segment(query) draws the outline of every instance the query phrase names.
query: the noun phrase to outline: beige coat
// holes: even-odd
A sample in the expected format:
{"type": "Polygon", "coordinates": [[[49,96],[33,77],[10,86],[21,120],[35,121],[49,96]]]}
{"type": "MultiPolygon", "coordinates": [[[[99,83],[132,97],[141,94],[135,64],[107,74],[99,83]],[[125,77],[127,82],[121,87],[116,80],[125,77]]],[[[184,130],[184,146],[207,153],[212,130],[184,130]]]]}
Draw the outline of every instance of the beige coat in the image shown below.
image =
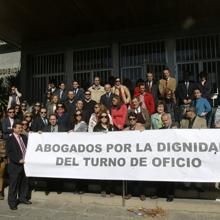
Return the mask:
{"type": "Polygon", "coordinates": [[[100,103],[100,99],[103,94],[105,94],[105,92],[104,87],[100,86],[98,87],[92,86],[88,89],[91,93],[91,99],[95,101],[97,102],[95,103],[100,103]]]}
{"type": "Polygon", "coordinates": [[[171,99],[175,102],[176,100],[175,96],[176,84],[176,79],[171,77],[167,82],[165,79],[161,79],[159,82],[159,88],[160,98],[171,99]]]}
{"type": "Polygon", "coordinates": [[[120,85],[120,87],[118,88],[114,86],[112,88],[112,93],[118,95],[119,97],[120,95],[124,104],[129,104],[131,100],[131,97],[129,89],[125,86],[124,85],[120,85]],[[121,91],[121,96],[120,93],[120,89],[121,91]]]}
{"type": "MultiPolygon", "coordinates": [[[[207,124],[205,119],[201,117],[197,116],[196,117],[192,127],[194,129],[203,129],[207,128],[207,124]]],[[[189,119],[182,119],[180,123],[180,128],[185,128],[187,129],[189,125],[189,119]]]]}

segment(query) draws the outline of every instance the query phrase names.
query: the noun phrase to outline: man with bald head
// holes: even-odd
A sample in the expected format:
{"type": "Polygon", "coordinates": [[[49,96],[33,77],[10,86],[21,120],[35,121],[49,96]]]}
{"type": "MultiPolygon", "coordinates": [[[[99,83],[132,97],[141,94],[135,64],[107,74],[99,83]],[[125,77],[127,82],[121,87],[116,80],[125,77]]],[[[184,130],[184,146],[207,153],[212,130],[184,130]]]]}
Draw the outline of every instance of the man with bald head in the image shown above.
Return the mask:
{"type": "MultiPolygon", "coordinates": [[[[167,202],[172,202],[174,198],[174,194],[175,184],[174,182],[155,182],[155,186],[156,190],[155,194],[152,195],[151,198],[154,199],[158,198],[158,195],[165,193],[165,194],[167,198],[167,202]]],[[[165,113],[163,114],[162,114],[161,118],[163,125],[164,126],[160,129],[173,129],[178,127],[177,125],[172,123],[172,120],[170,114],[165,113]]]]}
{"type": "Polygon", "coordinates": [[[73,115],[76,107],[76,103],[75,96],[74,92],[71,90],[69,92],[68,90],[67,96],[67,100],[64,104],[66,110],[69,114],[71,116],[73,115]]]}

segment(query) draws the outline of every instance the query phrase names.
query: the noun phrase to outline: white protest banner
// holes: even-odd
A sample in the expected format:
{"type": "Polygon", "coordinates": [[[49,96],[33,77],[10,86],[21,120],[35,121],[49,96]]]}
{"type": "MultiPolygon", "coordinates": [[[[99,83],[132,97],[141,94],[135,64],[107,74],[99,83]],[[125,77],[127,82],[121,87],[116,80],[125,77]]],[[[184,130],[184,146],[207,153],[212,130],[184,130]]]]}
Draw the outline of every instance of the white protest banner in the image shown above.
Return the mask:
{"type": "Polygon", "coordinates": [[[44,133],[40,134],[36,133],[30,133],[25,161],[25,171],[27,176],[34,177],[47,177],[66,178],[89,179],[137,180],[162,181],[175,181],[179,182],[183,181],[198,182],[220,182],[220,138],[218,129],[202,129],[204,130],[191,129],[187,130],[183,129],[164,129],[162,130],[131,131],[100,133],[44,133]]]}

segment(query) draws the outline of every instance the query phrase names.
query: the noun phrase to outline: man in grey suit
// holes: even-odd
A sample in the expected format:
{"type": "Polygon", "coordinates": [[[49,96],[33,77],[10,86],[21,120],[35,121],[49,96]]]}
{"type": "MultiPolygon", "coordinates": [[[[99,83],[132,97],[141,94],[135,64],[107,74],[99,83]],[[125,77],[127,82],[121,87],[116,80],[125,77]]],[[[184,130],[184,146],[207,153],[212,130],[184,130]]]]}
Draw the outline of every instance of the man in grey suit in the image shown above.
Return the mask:
{"type": "MultiPolygon", "coordinates": [[[[197,116],[196,113],[195,107],[193,106],[186,108],[186,112],[185,114],[186,118],[181,120],[180,124],[180,128],[189,129],[203,129],[207,128],[207,123],[205,118],[197,116]]],[[[195,188],[196,188],[198,192],[203,192],[202,184],[200,183],[195,183],[195,188]]],[[[185,182],[183,188],[185,190],[189,189],[191,185],[191,183],[189,182],[185,182]]]]}
{"type": "Polygon", "coordinates": [[[185,114],[186,118],[181,120],[180,124],[180,128],[191,129],[191,128],[196,129],[203,129],[207,128],[207,124],[205,118],[197,116],[196,113],[195,107],[193,106],[186,108],[186,112],[185,114]]]}
{"type": "Polygon", "coordinates": [[[154,80],[154,76],[152,72],[153,71],[148,71],[146,75],[146,92],[151,93],[152,97],[153,95],[154,101],[157,105],[158,99],[158,83],[154,80]]]}

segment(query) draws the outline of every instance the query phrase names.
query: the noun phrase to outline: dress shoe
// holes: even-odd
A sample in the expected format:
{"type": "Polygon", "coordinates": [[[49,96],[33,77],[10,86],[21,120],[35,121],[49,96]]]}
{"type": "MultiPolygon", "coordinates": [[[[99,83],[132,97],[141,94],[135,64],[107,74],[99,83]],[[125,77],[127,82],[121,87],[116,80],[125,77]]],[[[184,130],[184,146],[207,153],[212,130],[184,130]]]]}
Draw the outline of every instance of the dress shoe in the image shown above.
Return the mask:
{"type": "Polygon", "coordinates": [[[131,199],[132,195],[130,194],[128,194],[124,196],[124,199],[128,200],[131,199]]]}
{"type": "Polygon", "coordinates": [[[23,200],[25,201],[19,201],[19,203],[28,205],[32,204],[32,202],[27,200],[23,200]]]}
{"type": "Polygon", "coordinates": [[[200,187],[196,187],[194,188],[198,191],[196,192],[201,192],[199,193],[206,191],[202,188],[200,187]]]}
{"type": "Polygon", "coordinates": [[[49,191],[45,191],[45,195],[48,196],[50,192],[49,191]]]}
{"type": "Polygon", "coordinates": [[[173,196],[168,196],[166,200],[168,202],[172,202],[174,198],[173,196]]]}
{"type": "Polygon", "coordinates": [[[158,196],[157,195],[153,195],[149,197],[152,199],[158,199],[158,196]]]}
{"type": "Polygon", "coordinates": [[[101,197],[106,197],[106,191],[101,191],[101,197]]]}
{"type": "Polygon", "coordinates": [[[61,194],[62,192],[61,191],[57,191],[57,194],[61,194]]]}
{"type": "Polygon", "coordinates": [[[114,197],[116,195],[114,193],[110,193],[110,197],[114,197]]]}
{"type": "Polygon", "coordinates": [[[17,210],[17,206],[9,206],[11,210],[17,210]]]}
{"type": "Polygon", "coordinates": [[[140,195],[140,200],[142,201],[146,200],[146,199],[145,195],[140,195]]]}

